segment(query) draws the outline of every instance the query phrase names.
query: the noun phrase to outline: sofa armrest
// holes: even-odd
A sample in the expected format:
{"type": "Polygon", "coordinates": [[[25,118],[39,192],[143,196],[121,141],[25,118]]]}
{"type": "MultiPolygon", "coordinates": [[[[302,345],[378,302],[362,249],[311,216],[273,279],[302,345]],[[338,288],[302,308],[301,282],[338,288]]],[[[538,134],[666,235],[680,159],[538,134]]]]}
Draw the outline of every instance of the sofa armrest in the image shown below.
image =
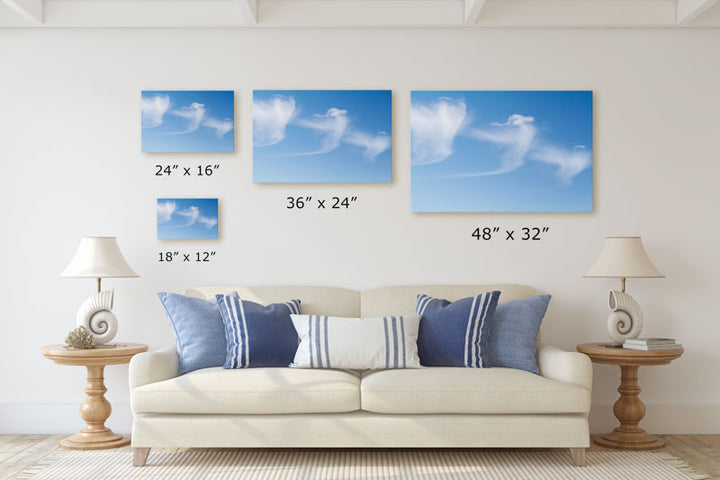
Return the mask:
{"type": "Polygon", "coordinates": [[[592,362],[587,356],[578,352],[572,352],[566,351],[554,346],[540,343],[537,348],[537,361],[540,375],[553,380],[580,385],[592,392],[592,362]]]}
{"type": "Polygon", "coordinates": [[[171,345],[159,350],[150,352],[146,352],[136,355],[131,359],[129,367],[129,383],[131,392],[137,387],[147,384],[153,383],[173,378],[178,376],[179,359],[175,345],[171,345]]]}

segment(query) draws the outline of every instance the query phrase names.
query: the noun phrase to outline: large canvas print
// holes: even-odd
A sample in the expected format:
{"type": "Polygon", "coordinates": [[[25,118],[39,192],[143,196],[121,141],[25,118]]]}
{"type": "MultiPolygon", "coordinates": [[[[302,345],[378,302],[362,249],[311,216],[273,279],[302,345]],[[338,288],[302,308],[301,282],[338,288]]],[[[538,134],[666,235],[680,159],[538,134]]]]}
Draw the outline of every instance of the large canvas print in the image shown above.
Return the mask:
{"type": "Polygon", "coordinates": [[[212,198],[158,198],[157,203],[157,239],[218,239],[218,199],[212,198]]]}
{"type": "Polygon", "coordinates": [[[234,91],[142,91],[142,152],[234,152],[234,91]]]}
{"type": "Polygon", "coordinates": [[[255,182],[287,183],[360,182],[390,182],[392,170],[391,139],[391,92],[384,90],[255,90],[253,100],[253,174],[255,182]]]}
{"type": "Polygon", "coordinates": [[[593,210],[593,96],[591,91],[414,91],[411,95],[411,182],[412,210],[416,212],[588,212],[593,210]]]}

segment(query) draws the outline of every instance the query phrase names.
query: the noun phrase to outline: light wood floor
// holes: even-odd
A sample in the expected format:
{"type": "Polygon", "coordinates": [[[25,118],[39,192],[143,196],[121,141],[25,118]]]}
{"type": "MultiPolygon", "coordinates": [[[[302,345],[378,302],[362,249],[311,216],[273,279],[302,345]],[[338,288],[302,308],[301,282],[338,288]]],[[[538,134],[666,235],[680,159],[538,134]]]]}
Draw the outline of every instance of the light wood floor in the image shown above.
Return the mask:
{"type": "MultiPolygon", "coordinates": [[[[7,480],[47,454],[58,448],[58,441],[65,437],[61,435],[0,435],[0,480],[7,480]]],[[[697,472],[709,475],[715,479],[720,479],[720,435],[662,435],[667,444],[664,450],[684,460],[695,468],[697,472]]],[[[613,451],[593,443],[589,451],[613,451]]],[[[123,450],[131,450],[128,446],[123,450]]]]}

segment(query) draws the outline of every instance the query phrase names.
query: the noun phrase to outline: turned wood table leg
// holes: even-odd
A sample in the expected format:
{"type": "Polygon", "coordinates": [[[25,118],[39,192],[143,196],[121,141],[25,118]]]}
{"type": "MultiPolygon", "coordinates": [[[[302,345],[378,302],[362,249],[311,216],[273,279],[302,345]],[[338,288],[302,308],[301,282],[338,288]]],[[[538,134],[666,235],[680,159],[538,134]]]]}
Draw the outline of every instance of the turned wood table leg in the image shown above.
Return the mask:
{"type": "Polygon", "coordinates": [[[639,427],[639,423],[645,415],[646,409],[639,397],[641,390],[638,384],[638,366],[621,365],[621,384],[618,390],[620,398],[614,405],[614,414],[621,424],[614,431],[595,439],[595,442],[606,447],[636,450],[644,450],[662,448],[666,444],[663,440],[649,434],[639,427]]]}
{"type": "Polygon", "coordinates": [[[104,365],[87,365],[87,384],[84,391],[87,395],[80,408],[80,416],[87,424],[79,433],[61,441],[60,445],[68,449],[87,450],[113,448],[128,445],[131,440],[115,433],[105,426],[105,422],[110,415],[112,410],[111,405],[107,400],[104,395],[107,390],[104,384],[104,365]]]}

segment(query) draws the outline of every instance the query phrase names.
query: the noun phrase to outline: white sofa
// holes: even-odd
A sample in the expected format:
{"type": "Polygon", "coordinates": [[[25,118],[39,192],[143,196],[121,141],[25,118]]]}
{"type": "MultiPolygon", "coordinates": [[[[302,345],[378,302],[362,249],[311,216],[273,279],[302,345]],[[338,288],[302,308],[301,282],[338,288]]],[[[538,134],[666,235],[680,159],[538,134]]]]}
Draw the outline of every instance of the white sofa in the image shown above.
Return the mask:
{"type": "MultiPolygon", "coordinates": [[[[588,414],[590,409],[592,366],[587,356],[538,343],[537,357],[540,375],[507,368],[478,369],[445,367],[398,370],[360,371],[282,368],[262,368],[225,370],[221,367],[202,369],[178,377],[178,359],[175,346],[134,356],[130,365],[131,402],[134,415],[132,438],[135,465],[144,465],[151,448],[203,447],[242,448],[302,447],[319,448],[436,448],[517,447],[569,448],[576,465],[584,464],[584,449],[589,446],[588,414]]],[[[303,313],[353,317],[413,314],[417,293],[454,300],[490,290],[501,290],[500,303],[536,295],[532,287],[516,285],[402,286],[360,291],[321,287],[201,287],[188,290],[185,294],[208,299],[216,294],[238,291],[242,298],[263,304],[301,298],[303,313]]]]}

